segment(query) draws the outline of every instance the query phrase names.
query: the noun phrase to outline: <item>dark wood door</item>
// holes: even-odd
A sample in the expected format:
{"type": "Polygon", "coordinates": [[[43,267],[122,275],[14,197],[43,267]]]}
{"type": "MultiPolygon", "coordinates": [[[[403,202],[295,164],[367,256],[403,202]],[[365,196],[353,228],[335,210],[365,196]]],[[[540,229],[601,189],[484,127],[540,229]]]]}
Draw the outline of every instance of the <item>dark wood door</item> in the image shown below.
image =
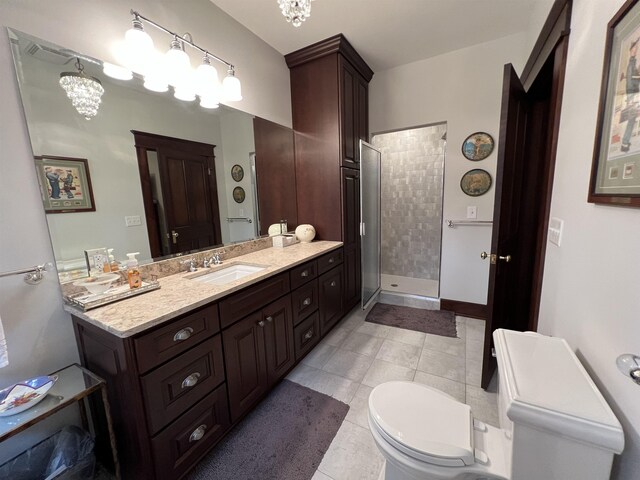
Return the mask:
{"type": "Polygon", "coordinates": [[[264,323],[261,312],[256,312],[226,329],[222,334],[227,377],[227,383],[229,396],[231,416],[232,421],[236,421],[242,414],[249,410],[268,388],[264,344],[264,323]]]}
{"type": "Polygon", "coordinates": [[[337,322],[342,317],[343,307],[343,266],[341,265],[320,276],[319,279],[319,315],[321,336],[324,336],[337,322]]]}
{"type": "Polygon", "coordinates": [[[341,94],[341,140],[342,160],[341,165],[347,167],[353,167],[357,166],[358,158],[358,140],[357,121],[358,117],[357,110],[357,92],[356,88],[358,75],[355,71],[341,56],[340,80],[341,94]]]}
{"type": "Polygon", "coordinates": [[[285,375],[295,362],[294,336],[293,333],[293,320],[291,302],[291,297],[288,295],[279,299],[267,306],[262,311],[262,317],[264,321],[264,336],[267,372],[269,387],[285,375]]]}
{"type": "MultiPolygon", "coordinates": [[[[368,84],[362,77],[358,76],[357,79],[355,88],[356,88],[355,94],[356,100],[356,125],[357,139],[369,142],[368,117],[368,84]]],[[[360,161],[359,142],[356,146],[358,149],[357,155],[358,165],[360,161]]]]}
{"type": "Polygon", "coordinates": [[[295,200],[296,194],[296,177],[294,147],[294,135],[293,130],[255,116],[253,123],[256,155],[255,159],[258,202],[259,226],[261,235],[267,234],[269,226],[282,220],[286,220],[290,230],[294,230],[298,223],[297,204],[295,200]]]}
{"type": "Polygon", "coordinates": [[[358,170],[341,168],[342,178],[343,233],[344,275],[344,304],[345,310],[350,309],[360,301],[361,292],[360,243],[360,179],[358,170]]]}

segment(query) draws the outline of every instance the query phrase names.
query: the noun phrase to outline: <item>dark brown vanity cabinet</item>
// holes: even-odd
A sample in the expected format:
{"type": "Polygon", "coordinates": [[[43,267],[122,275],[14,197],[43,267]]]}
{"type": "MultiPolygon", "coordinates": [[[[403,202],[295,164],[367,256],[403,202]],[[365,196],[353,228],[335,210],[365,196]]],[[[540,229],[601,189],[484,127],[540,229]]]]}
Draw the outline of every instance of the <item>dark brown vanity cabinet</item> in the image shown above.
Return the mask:
{"type": "Polygon", "coordinates": [[[343,317],[343,266],[341,265],[323,274],[319,278],[319,294],[320,298],[319,313],[319,317],[320,335],[323,336],[343,317]]]}
{"type": "Polygon", "coordinates": [[[368,141],[368,84],[374,73],[343,35],[337,35],[284,56],[290,69],[292,104],[292,120],[295,137],[296,155],[297,212],[299,223],[311,223],[316,229],[318,239],[344,241],[344,310],[348,310],[357,304],[361,295],[360,253],[359,156],[359,140],[368,141]]]}

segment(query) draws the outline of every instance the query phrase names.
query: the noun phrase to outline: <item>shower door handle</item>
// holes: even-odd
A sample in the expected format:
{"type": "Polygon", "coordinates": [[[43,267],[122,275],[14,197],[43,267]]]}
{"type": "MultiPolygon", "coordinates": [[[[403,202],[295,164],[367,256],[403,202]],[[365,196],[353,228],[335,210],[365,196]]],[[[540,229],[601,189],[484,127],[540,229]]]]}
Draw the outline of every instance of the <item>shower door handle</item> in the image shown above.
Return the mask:
{"type": "Polygon", "coordinates": [[[366,223],[362,222],[360,224],[360,234],[361,236],[365,236],[366,235],[365,231],[365,224],[366,223]]]}

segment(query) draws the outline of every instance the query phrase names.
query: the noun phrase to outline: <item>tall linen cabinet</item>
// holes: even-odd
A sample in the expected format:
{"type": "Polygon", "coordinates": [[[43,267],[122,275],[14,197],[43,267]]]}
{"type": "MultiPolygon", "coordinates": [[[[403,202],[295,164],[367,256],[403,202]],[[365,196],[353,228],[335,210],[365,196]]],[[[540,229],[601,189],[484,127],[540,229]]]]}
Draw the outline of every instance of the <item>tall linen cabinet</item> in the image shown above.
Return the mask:
{"type": "Polygon", "coordinates": [[[295,133],[295,151],[298,223],[311,223],[316,229],[317,239],[342,241],[344,245],[344,268],[342,309],[345,313],[359,302],[361,295],[360,240],[360,217],[359,140],[369,141],[368,114],[368,84],[374,73],[343,35],[340,34],[284,56],[290,69],[293,129],[295,133]]]}

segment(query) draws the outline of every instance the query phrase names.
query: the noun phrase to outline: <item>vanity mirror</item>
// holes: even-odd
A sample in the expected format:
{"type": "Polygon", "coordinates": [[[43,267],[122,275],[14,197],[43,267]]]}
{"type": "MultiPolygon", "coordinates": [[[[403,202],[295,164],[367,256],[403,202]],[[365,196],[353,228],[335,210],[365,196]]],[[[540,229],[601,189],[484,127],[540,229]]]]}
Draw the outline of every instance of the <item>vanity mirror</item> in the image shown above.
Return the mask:
{"type": "Polygon", "coordinates": [[[84,250],[103,247],[113,249],[116,260],[123,260],[127,252],[139,252],[142,264],[170,255],[249,240],[266,233],[269,225],[284,218],[293,229],[297,223],[295,208],[295,173],[293,168],[293,132],[289,129],[222,105],[216,109],[203,108],[197,103],[175,100],[172,91],[162,93],[145,90],[142,78],[135,74],[131,80],[118,80],[105,75],[101,61],[14,30],[8,29],[34,157],[85,159],[90,173],[95,211],[73,211],[75,184],[67,172],[57,173],[58,178],[39,176],[44,198],[49,205],[53,199],[70,213],[47,214],[47,221],[61,281],[85,275],[84,250]],[[83,67],[83,73],[104,89],[96,114],[88,119],[80,115],[60,85],[60,74],[74,70],[79,62],[83,67]],[[238,186],[247,193],[242,204],[235,201],[234,191],[238,186]],[[246,174],[237,181],[228,174],[239,165],[246,174]],[[48,185],[63,193],[62,198],[54,199],[48,185]],[[273,156],[278,156],[280,168],[270,168],[273,156]],[[282,159],[291,164],[291,168],[282,168],[282,159]],[[288,203],[282,197],[294,192],[288,203]]]}

